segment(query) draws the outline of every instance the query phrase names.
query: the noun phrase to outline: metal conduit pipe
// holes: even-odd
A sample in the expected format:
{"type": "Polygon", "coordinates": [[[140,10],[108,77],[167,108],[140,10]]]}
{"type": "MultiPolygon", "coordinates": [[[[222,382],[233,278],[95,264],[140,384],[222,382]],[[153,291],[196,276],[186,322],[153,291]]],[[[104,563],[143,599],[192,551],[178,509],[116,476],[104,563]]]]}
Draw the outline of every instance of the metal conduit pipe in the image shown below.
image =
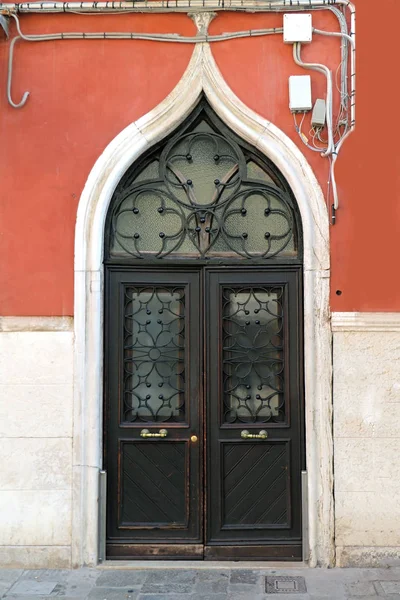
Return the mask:
{"type": "MultiPolygon", "coordinates": [[[[46,1],[40,2],[0,3],[0,15],[11,15],[30,13],[77,13],[108,14],[126,12],[148,13],[201,12],[210,12],[231,11],[256,13],[255,12],[307,11],[325,9],[334,11],[340,22],[338,7],[348,8],[350,15],[350,28],[349,37],[344,31],[341,22],[341,36],[345,39],[351,38],[350,75],[350,128],[341,139],[332,153],[331,175],[334,184],[334,169],[339,151],[345,140],[355,127],[355,96],[356,92],[355,75],[355,5],[349,0],[279,0],[275,1],[253,0],[216,0],[183,0],[149,0],[115,1],[111,0],[95,2],[52,2],[46,1]]],[[[337,193],[334,193],[333,209],[338,209],[338,202],[337,193]]],[[[238,32],[240,34],[231,38],[251,35],[251,32],[238,32]]],[[[26,100],[25,95],[23,101],[18,106],[23,105],[26,100]]],[[[204,41],[197,38],[194,42],[204,41]]],[[[213,41],[219,41],[218,36],[213,41]]],[[[258,34],[265,35],[265,31],[258,34]]]]}
{"type": "Polygon", "coordinates": [[[226,0],[222,1],[208,0],[149,0],[115,1],[87,2],[52,2],[48,1],[38,2],[4,3],[0,3],[0,13],[53,13],[76,12],[119,12],[123,11],[142,12],[163,12],[167,13],[180,11],[184,12],[193,11],[232,11],[255,12],[269,12],[289,10],[311,10],[315,8],[325,8],[336,5],[344,5],[351,9],[352,5],[348,0],[282,0],[274,1],[252,0],[226,0]]]}

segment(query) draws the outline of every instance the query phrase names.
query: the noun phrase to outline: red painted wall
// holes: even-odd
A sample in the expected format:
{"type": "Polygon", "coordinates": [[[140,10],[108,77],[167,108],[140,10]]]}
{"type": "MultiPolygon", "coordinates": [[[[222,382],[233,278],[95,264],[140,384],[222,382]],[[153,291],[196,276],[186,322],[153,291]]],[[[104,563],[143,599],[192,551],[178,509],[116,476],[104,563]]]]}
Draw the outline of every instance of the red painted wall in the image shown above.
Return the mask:
{"type": "MultiPolygon", "coordinates": [[[[26,88],[32,93],[24,109],[16,110],[8,106],[5,95],[6,65],[9,42],[0,41],[0,63],[3,67],[3,91],[0,98],[0,159],[1,181],[0,228],[0,315],[73,315],[73,245],[77,205],[85,181],[95,161],[105,147],[122,129],[158,104],[176,86],[188,63],[192,50],[191,45],[133,41],[60,41],[40,43],[19,42],[16,49],[12,97],[18,102],[26,88]]],[[[340,195],[337,223],[331,230],[332,286],[332,311],[400,311],[400,282],[397,276],[399,223],[400,155],[397,151],[397,77],[393,62],[396,55],[397,23],[400,16],[400,5],[397,0],[380,0],[379,11],[386,26],[378,26],[376,3],[371,0],[357,2],[357,132],[346,141],[337,163],[337,177],[340,195]],[[379,120],[387,114],[390,121],[379,120]]],[[[292,46],[285,46],[280,35],[219,43],[212,46],[217,63],[231,88],[247,105],[276,124],[299,145],[311,164],[325,191],[327,178],[327,160],[304,147],[294,130],[292,116],[288,109],[288,75],[306,73],[292,62],[292,46]]],[[[28,33],[63,31],[119,31],[195,33],[195,26],[186,15],[127,15],[121,16],[29,15],[21,17],[22,29],[28,33]]],[[[283,16],[223,13],[211,24],[210,33],[279,26],[283,16]]],[[[334,70],[340,61],[340,41],[315,36],[315,41],[303,50],[303,59],[326,63],[334,70]]],[[[324,11],[313,13],[314,25],[327,30],[337,30],[336,18],[324,11]]],[[[324,97],[325,82],[322,75],[313,73],[313,97],[324,97]]]]}

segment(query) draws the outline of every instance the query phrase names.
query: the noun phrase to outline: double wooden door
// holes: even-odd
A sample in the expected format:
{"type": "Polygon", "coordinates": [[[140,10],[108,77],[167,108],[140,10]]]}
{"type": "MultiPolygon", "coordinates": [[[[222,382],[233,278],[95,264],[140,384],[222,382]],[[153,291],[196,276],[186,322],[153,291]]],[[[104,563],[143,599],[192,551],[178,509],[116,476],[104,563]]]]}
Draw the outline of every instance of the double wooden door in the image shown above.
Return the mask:
{"type": "Polygon", "coordinates": [[[105,352],[105,467],[107,471],[107,554],[110,558],[243,559],[301,559],[301,472],[303,466],[303,408],[301,313],[301,270],[297,267],[167,268],[126,268],[113,266],[107,269],[105,352]]]}

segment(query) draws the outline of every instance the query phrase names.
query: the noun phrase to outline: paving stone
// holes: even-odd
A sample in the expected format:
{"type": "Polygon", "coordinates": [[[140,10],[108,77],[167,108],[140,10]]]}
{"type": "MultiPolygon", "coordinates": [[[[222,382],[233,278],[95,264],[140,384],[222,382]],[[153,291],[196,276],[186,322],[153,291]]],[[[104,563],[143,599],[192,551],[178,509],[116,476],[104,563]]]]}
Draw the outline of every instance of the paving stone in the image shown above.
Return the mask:
{"type": "Polygon", "coordinates": [[[0,598],[6,600],[90,600],[276,600],[334,600],[400,600],[400,568],[376,569],[290,569],[223,568],[200,568],[196,565],[189,565],[185,568],[171,568],[167,565],[161,569],[154,568],[152,564],[151,568],[129,569],[106,569],[102,568],[69,570],[34,570],[26,571],[9,569],[0,571],[0,598]],[[306,579],[307,593],[294,593],[284,592],[272,595],[263,593],[264,579],[266,575],[270,577],[287,576],[301,576],[306,579]],[[15,586],[20,583],[36,586],[33,591],[26,588],[19,591],[15,586]],[[52,587],[46,589],[46,593],[37,586],[42,584],[52,587]]]}
{"type": "Polygon", "coordinates": [[[9,583],[11,585],[22,575],[23,571],[22,569],[0,569],[0,583],[4,583],[5,584],[9,583]]]}
{"type": "Polygon", "coordinates": [[[228,581],[230,573],[230,570],[217,570],[213,569],[211,570],[202,570],[196,571],[196,580],[199,582],[207,582],[224,580],[228,581]]]}
{"type": "Polygon", "coordinates": [[[26,580],[49,581],[56,581],[58,582],[67,581],[71,574],[71,570],[67,570],[61,569],[57,570],[45,569],[37,569],[35,570],[25,570],[21,576],[21,580],[26,580]]]}
{"type": "Polygon", "coordinates": [[[7,583],[1,583],[0,581],[0,599],[3,598],[6,593],[10,588],[12,584],[7,583]]]}
{"type": "MultiPolygon", "coordinates": [[[[141,594],[138,596],[138,600],[182,600],[185,598],[192,598],[193,600],[197,600],[200,596],[187,596],[189,595],[184,596],[181,594],[172,594],[167,596],[164,594],[141,594]]],[[[216,596],[212,596],[213,600],[220,600],[216,596]]],[[[225,595],[222,600],[228,600],[225,595]]]]}
{"type": "Polygon", "coordinates": [[[228,597],[227,595],[228,600],[268,600],[266,599],[270,597],[263,594],[257,594],[251,593],[251,595],[250,596],[248,592],[242,593],[244,592],[240,592],[230,591],[228,597]]]}
{"type": "Polygon", "coordinates": [[[172,569],[170,570],[158,570],[148,571],[146,579],[145,578],[146,583],[154,583],[158,584],[167,583],[194,583],[196,576],[196,570],[188,570],[172,569]]]}
{"type": "MultiPolygon", "coordinates": [[[[21,594],[15,595],[8,595],[4,596],[4,600],[50,600],[54,598],[54,596],[52,595],[44,595],[46,596],[40,595],[24,595],[26,594],[20,595],[21,594]]],[[[57,596],[55,597],[62,598],[62,600],[77,600],[76,597],[64,596],[57,596]]],[[[87,597],[85,596],[80,596],[80,599],[83,600],[87,597]]]]}
{"type": "Polygon", "coordinates": [[[2,598],[9,592],[10,588],[14,585],[15,581],[7,582],[1,582],[0,580],[0,598],[2,598]]]}
{"type": "Polygon", "coordinates": [[[319,596],[312,596],[308,594],[301,594],[296,592],[296,593],[285,594],[281,593],[275,594],[270,594],[266,593],[264,597],[265,599],[272,600],[319,600],[319,596]]]}
{"type": "Polygon", "coordinates": [[[228,577],[220,578],[216,580],[202,581],[196,583],[194,587],[194,594],[201,593],[214,594],[218,593],[227,592],[228,585],[228,581],[229,581],[228,577]]]}
{"type": "MultiPolygon", "coordinates": [[[[197,593],[193,596],[193,600],[230,600],[230,596],[224,593],[210,594],[197,593]]],[[[143,600],[146,600],[147,596],[143,596],[143,600]]],[[[163,599],[166,600],[166,598],[163,599]]]]}
{"type": "Polygon", "coordinates": [[[54,591],[58,584],[58,581],[42,581],[26,579],[27,580],[21,580],[17,582],[12,586],[6,596],[19,595],[34,595],[38,596],[43,595],[50,595],[54,591]]]}
{"type": "MultiPolygon", "coordinates": [[[[383,598],[387,599],[388,600],[400,600],[400,594],[386,594],[382,592],[383,593],[380,593],[376,596],[372,596],[370,597],[375,599],[373,600],[380,600],[383,598]]],[[[363,600],[364,600],[365,597],[363,597],[363,600]]],[[[358,595],[358,599],[360,598],[358,595]]]]}
{"type": "Polygon", "coordinates": [[[64,586],[63,592],[58,595],[69,596],[75,598],[85,598],[95,584],[102,572],[98,569],[88,569],[79,569],[70,571],[70,575],[64,586]]]}
{"type": "MultiPolygon", "coordinates": [[[[362,600],[380,600],[384,598],[388,600],[397,600],[397,598],[400,598],[400,596],[387,596],[368,595],[366,596],[362,596],[362,600]]],[[[360,595],[356,596],[348,596],[342,597],[346,600],[360,600],[360,595]]]]}
{"type": "Polygon", "coordinates": [[[339,582],[335,579],[323,578],[319,578],[307,577],[306,584],[307,588],[307,592],[313,597],[324,598],[333,598],[331,599],[344,598],[345,596],[345,587],[343,583],[339,582]]]}
{"type": "Polygon", "coordinates": [[[113,588],[111,587],[123,587],[136,586],[142,584],[146,579],[148,577],[149,571],[141,570],[121,570],[111,571],[105,570],[96,581],[97,586],[113,588]]]}
{"type": "Polygon", "coordinates": [[[82,569],[71,570],[67,581],[70,584],[80,584],[83,582],[89,582],[94,584],[100,576],[102,574],[102,570],[94,568],[80,568],[82,569]]]}
{"type": "Polygon", "coordinates": [[[254,584],[259,581],[261,576],[259,572],[254,571],[250,570],[238,570],[234,569],[236,570],[232,570],[230,577],[230,584],[254,584]]]}
{"type": "Polygon", "coordinates": [[[400,581],[379,581],[378,583],[380,584],[383,589],[384,593],[389,594],[400,594],[400,581]]]}
{"type": "Polygon", "coordinates": [[[263,593],[264,591],[261,584],[243,584],[237,583],[239,584],[229,585],[228,589],[229,593],[233,592],[240,593],[254,594],[255,593],[263,593]]]}
{"type": "Polygon", "coordinates": [[[136,600],[138,596],[139,592],[138,590],[132,590],[132,588],[128,588],[123,589],[119,588],[95,587],[86,597],[87,600],[136,600]]]}
{"type": "Polygon", "coordinates": [[[178,594],[184,594],[189,595],[193,590],[193,583],[174,583],[176,582],[168,583],[150,583],[152,582],[143,584],[141,591],[142,594],[153,593],[163,594],[168,595],[173,593],[178,594]]]}
{"type": "Polygon", "coordinates": [[[372,582],[366,581],[356,581],[358,582],[350,583],[346,584],[346,590],[348,595],[353,596],[371,596],[376,595],[376,591],[372,582]]]}

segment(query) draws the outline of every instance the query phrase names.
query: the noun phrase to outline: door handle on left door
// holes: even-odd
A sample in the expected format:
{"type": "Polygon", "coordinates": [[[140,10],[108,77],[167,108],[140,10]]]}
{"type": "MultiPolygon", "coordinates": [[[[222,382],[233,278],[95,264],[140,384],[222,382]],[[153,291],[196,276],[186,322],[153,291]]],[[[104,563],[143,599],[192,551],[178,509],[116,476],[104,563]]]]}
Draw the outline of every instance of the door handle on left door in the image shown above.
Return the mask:
{"type": "Polygon", "coordinates": [[[158,433],[155,433],[151,432],[147,429],[142,429],[140,433],[140,436],[146,438],[163,438],[167,436],[168,432],[166,429],[160,429],[158,433]]]}
{"type": "Polygon", "coordinates": [[[266,430],[262,430],[257,434],[252,434],[247,430],[243,430],[241,433],[241,437],[244,439],[265,439],[269,436],[266,430]]]}

